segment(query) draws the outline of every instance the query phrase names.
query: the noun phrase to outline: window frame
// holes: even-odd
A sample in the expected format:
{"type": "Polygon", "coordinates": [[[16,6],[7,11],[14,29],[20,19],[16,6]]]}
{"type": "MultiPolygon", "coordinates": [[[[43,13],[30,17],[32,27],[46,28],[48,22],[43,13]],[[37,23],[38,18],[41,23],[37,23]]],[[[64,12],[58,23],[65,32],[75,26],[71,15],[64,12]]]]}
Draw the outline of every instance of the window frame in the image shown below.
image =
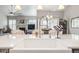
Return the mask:
{"type": "MultiPolygon", "coordinates": [[[[75,27],[75,26],[73,26],[73,22],[74,20],[78,20],[79,21],[79,17],[74,17],[74,18],[71,18],[71,28],[79,28],[79,26],[78,27],[77,26],[75,27]]],[[[74,24],[77,24],[77,23],[74,23],[74,24]]],[[[79,23],[78,24],[79,24],[79,23]]]]}

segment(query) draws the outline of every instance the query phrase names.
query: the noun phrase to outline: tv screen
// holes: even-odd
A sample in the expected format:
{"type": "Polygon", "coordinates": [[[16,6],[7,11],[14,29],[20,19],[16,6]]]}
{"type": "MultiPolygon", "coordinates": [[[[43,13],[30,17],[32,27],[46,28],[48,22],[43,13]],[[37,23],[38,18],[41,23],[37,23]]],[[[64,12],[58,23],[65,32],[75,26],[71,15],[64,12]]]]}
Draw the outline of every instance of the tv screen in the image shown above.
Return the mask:
{"type": "Polygon", "coordinates": [[[28,24],[28,30],[34,30],[35,28],[35,24],[28,24]]]}

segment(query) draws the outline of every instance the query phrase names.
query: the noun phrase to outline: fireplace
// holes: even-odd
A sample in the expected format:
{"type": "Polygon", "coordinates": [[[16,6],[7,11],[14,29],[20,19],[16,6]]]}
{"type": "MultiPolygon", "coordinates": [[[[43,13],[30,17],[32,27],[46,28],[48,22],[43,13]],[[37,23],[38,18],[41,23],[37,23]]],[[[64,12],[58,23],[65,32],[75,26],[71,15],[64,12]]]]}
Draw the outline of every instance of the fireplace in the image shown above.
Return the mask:
{"type": "Polygon", "coordinates": [[[25,27],[19,27],[20,30],[25,31],[25,27]]]}

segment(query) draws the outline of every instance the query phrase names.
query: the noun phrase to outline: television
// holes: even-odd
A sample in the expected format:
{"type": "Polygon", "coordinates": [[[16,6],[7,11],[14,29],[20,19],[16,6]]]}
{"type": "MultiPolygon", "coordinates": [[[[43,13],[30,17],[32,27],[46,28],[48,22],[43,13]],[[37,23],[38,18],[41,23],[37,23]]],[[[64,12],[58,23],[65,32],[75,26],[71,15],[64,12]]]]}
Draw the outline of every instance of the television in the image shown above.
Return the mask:
{"type": "Polygon", "coordinates": [[[35,28],[35,24],[28,24],[28,30],[34,30],[35,28]]]}

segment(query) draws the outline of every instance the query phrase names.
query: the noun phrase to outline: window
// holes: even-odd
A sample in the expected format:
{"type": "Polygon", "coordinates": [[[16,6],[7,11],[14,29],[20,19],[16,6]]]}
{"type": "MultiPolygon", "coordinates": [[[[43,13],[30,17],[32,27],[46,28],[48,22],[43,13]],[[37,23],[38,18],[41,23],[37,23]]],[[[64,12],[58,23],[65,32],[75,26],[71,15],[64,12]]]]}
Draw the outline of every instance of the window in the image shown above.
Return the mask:
{"type": "Polygon", "coordinates": [[[16,20],[12,20],[14,19],[10,20],[9,21],[9,26],[12,30],[16,30],[16,20]]]}
{"type": "Polygon", "coordinates": [[[48,26],[48,21],[45,19],[41,19],[40,24],[41,28],[47,28],[48,26]]]}
{"type": "Polygon", "coordinates": [[[52,28],[57,25],[59,24],[59,19],[57,18],[53,19],[41,19],[41,20],[40,24],[41,28],[52,28]]]}
{"type": "Polygon", "coordinates": [[[48,26],[49,28],[53,28],[55,26],[59,24],[59,19],[52,19],[48,20],[48,26]]]}
{"type": "Polygon", "coordinates": [[[29,19],[27,23],[30,24],[36,24],[37,20],[36,22],[36,19],[29,19]]]}
{"type": "Polygon", "coordinates": [[[75,17],[77,18],[73,18],[71,21],[71,24],[72,28],[79,28],[79,17],[75,17]]]}

